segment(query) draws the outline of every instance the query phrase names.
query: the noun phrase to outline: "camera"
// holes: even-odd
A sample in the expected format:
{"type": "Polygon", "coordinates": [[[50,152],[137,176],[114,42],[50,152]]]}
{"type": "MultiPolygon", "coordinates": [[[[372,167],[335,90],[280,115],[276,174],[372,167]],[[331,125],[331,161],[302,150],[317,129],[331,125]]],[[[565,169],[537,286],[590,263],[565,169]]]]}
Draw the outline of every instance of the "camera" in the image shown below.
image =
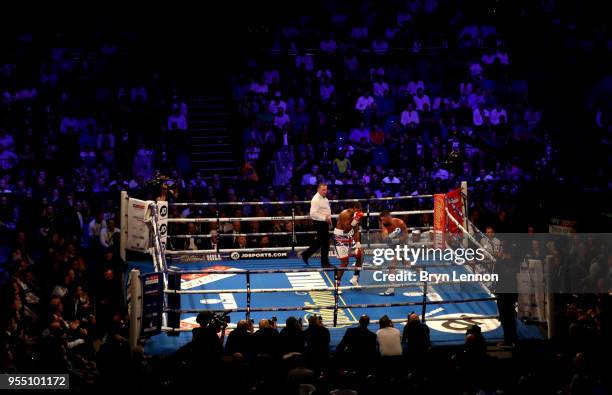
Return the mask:
{"type": "Polygon", "coordinates": [[[221,313],[214,312],[209,325],[215,327],[215,328],[224,329],[227,327],[230,322],[230,317],[227,312],[221,313]]]}
{"type": "Polygon", "coordinates": [[[153,178],[147,181],[146,180],[146,185],[150,187],[162,188],[161,187],[161,186],[167,183],[172,181],[169,177],[162,174],[158,171],[159,172],[156,172],[153,178]]]}
{"type": "Polygon", "coordinates": [[[204,312],[198,314],[196,321],[199,324],[203,327],[213,328],[217,330],[225,329],[230,322],[230,317],[228,312],[219,313],[221,312],[204,311],[204,312]]]}

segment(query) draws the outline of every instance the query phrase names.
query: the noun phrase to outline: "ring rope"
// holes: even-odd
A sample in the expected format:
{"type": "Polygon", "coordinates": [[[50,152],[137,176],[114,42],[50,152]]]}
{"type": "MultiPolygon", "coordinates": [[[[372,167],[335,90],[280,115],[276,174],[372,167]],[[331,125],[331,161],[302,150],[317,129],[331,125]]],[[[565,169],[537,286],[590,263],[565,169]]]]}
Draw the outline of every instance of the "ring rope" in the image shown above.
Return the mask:
{"type": "MultiPolygon", "coordinates": [[[[276,216],[254,217],[244,217],[222,218],[201,217],[199,218],[168,218],[166,222],[170,223],[172,222],[177,223],[198,223],[223,222],[221,223],[230,222],[238,222],[261,221],[279,221],[302,220],[307,220],[311,219],[309,215],[302,215],[300,216],[276,216]]],[[[428,210],[421,210],[399,211],[391,212],[390,215],[410,215],[429,214],[433,214],[434,210],[430,209],[428,210]]],[[[374,217],[381,215],[378,212],[372,212],[369,216],[374,217]]],[[[339,214],[330,215],[333,218],[337,218],[339,214]]]]}
{"type": "MultiPolygon", "coordinates": [[[[213,290],[164,290],[165,293],[170,294],[209,294],[230,293],[234,294],[247,293],[264,293],[287,292],[314,292],[333,291],[337,288],[329,285],[328,287],[302,288],[276,288],[254,289],[225,289],[221,290],[217,289],[213,290]]],[[[403,288],[420,287],[427,283],[422,281],[416,281],[412,283],[395,283],[372,285],[346,286],[339,286],[337,289],[341,291],[374,289],[387,288],[391,287],[396,288],[403,288]]],[[[458,283],[449,281],[450,282],[436,282],[436,286],[451,285],[456,285],[458,283]]]]}
{"type": "MultiPolygon", "coordinates": [[[[293,247],[258,247],[238,249],[234,248],[215,249],[197,250],[167,250],[164,252],[168,255],[183,255],[200,254],[221,253],[244,252],[281,252],[297,250],[304,250],[308,248],[308,246],[297,246],[293,247]]],[[[428,246],[434,243],[430,241],[426,241],[422,242],[414,243],[408,245],[428,246]]],[[[385,247],[389,244],[383,243],[371,243],[370,247],[385,247]]]]}
{"type": "MultiPolygon", "coordinates": [[[[259,308],[250,307],[250,312],[264,312],[268,311],[277,312],[282,311],[331,310],[337,307],[333,305],[312,305],[310,306],[295,306],[281,307],[259,308]]],[[[416,302],[379,303],[375,304],[353,304],[340,306],[337,308],[346,309],[371,308],[403,307],[414,306],[421,306],[425,302],[420,301],[416,302]]],[[[452,300],[430,301],[426,302],[427,305],[456,304],[461,303],[497,301],[497,297],[482,297],[480,298],[458,299],[452,300]]],[[[164,312],[181,313],[185,313],[189,314],[198,313],[205,311],[226,312],[231,313],[246,312],[248,308],[234,308],[230,309],[211,310],[203,309],[164,309],[164,312]]]]}
{"type": "MultiPolygon", "coordinates": [[[[211,238],[215,236],[222,237],[236,237],[243,236],[247,237],[264,236],[270,236],[299,235],[306,235],[317,234],[317,231],[297,231],[293,232],[278,232],[270,233],[266,232],[252,233],[219,233],[215,235],[207,234],[189,234],[169,235],[166,237],[173,238],[211,238]]],[[[383,231],[380,229],[362,229],[361,233],[380,233],[383,231]]],[[[434,226],[422,226],[420,227],[410,227],[411,230],[432,230],[434,226]]],[[[334,232],[330,230],[330,235],[334,232]]]]}
{"type": "MultiPolygon", "coordinates": [[[[268,202],[264,201],[238,202],[190,202],[170,203],[169,206],[231,206],[254,205],[278,205],[301,204],[310,204],[311,200],[301,200],[297,201],[272,201],[268,202]]],[[[421,195],[407,195],[395,197],[372,198],[368,199],[365,198],[361,199],[339,199],[329,200],[330,203],[358,202],[379,201],[403,200],[416,199],[433,198],[433,194],[425,194],[421,195]]]]}
{"type": "MultiPolygon", "coordinates": [[[[166,332],[185,332],[193,330],[190,328],[174,328],[166,326],[162,326],[162,330],[166,332]]],[[[426,321],[447,321],[450,319],[446,317],[428,317],[426,321]]],[[[496,315],[488,315],[484,316],[480,316],[477,318],[481,320],[490,319],[497,319],[500,317],[496,315]]],[[[357,320],[346,320],[348,321],[343,321],[343,325],[354,325],[360,322],[357,320]]],[[[400,317],[390,319],[394,322],[402,322],[406,320],[406,317],[400,317]]],[[[228,326],[229,329],[234,329],[237,327],[237,323],[229,323],[228,326]]],[[[276,324],[276,328],[284,328],[286,325],[280,322],[276,324]]],[[[301,324],[305,327],[308,327],[308,322],[306,321],[301,324]]]]}
{"type": "MultiPolygon", "coordinates": [[[[332,272],[339,268],[333,267],[316,268],[310,267],[306,268],[284,269],[258,269],[244,270],[240,269],[218,270],[197,269],[184,270],[174,267],[169,267],[168,272],[182,275],[187,274],[246,274],[248,272],[252,274],[271,274],[294,273],[323,272],[332,272]]],[[[385,268],[381,267],[365,266],[360,267],[354,266],[341,267],[342,270],[355,271],[377,271],[398,270],[389,267],[385,268]]],[[[460,267],[465,266],[465,264],[439,264],[411,265],[410,268],[435,268],[442,267],[446,268],[455,266],[460,267]]]]}

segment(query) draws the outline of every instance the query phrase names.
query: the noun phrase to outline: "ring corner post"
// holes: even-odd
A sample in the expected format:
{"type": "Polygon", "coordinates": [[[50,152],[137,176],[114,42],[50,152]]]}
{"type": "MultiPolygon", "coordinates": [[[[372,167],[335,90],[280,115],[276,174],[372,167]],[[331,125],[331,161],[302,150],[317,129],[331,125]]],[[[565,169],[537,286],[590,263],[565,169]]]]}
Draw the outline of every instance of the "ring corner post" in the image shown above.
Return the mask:
{"type": "Polygon", "coordinates": [[[442,249],[445,248],[446,217],[446,194],[434,194],[434,248],[438,248],[442,249]]]}
{"type": "MultiPolygon", "coordinates": [[[[461,186],[460,184],[462,203],[462,216],[463,220],[462,226],[469,232],[470,230],[468,226],[468,186],[467,181],[461,181],[461,186]]],[[[464,233],[463,238],[463,242],[464,248],[467,248],[469,244],[469,239],[464,233]]]]}
{"type": "Polygon", "coordinates": [[[425,281],[423,287],[422,307],[422,314],[421,319],[422,323],[425,323],[426,319],[426,315],[427,297],[427,291],[428,283],[429,282],[425,281]]]}
{"type": "Polygon", "coordinates": [[[334,300],[333,321],[333,327],[337,327],[338,312],[339,298],[339,291],[340,281],[338,277],[338,268],[334,266],[334,300]]]}
{"type": "Polygon", "coordinates": [[[129,219],[128,215],[129,197],[128,192],[122,189],[120,200],[120,211],[121,209],[120,218],[120,256],[123,261],[126,261],[126,253],[128,234],[128,225],[129,219]]]}
{"type": "Polygon", "coordinates": [[[295,253],[296,242],[295,223],[295,203],[292,199],[291,206],[292,226],[291,245],[292,253],[295,253]]]}
{"type": "Polygon", "coordinates": [[[370,226],[371,209],[370,205],[370,201],[369,196],[366,201],[366,219],[367,217],[366,224],[367,245],[368,249],[369,248],[371,247],[370,226]]]}
{"type": "Polygon", "coordinates": [[[168,291],[170,291],[167,297],[168,310],[167,319],[167,323],[170,330],[167,336],[178,336],[176,329],[180,329],[180,324],[181,294],[175,291],[180,291],[181,287],[181,273],[173,270],[168,271],[168,291]]]}
{"type": "Polygon", "coordinates": [[[250,274],[251,274],[249,270],[247,270],[246,273],[246,309],[245,316],[246,314],[246,319],[248,322],[251,318],[251,295],[252,297],[251,288],[251,279],[250,274]]]}
{"type": "Polygon", "coordinates": [[[142,296],[143,292],[140,271],[137,269],[132,269],[129,274],[129,286],[128,291],[129,301],[128,305],[129,311],[129,340],[130,350],[133,350],[138,344],[142,327],[142,312],[143,308],[142,303],[142,296]]]}

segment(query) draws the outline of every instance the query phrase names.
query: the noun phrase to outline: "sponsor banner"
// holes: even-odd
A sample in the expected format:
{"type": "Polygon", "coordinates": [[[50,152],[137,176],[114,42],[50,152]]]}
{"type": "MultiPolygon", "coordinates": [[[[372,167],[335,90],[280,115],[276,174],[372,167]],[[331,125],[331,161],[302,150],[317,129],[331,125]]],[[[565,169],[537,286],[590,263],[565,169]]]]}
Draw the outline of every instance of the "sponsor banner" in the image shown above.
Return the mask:
{"type": "Polygon", "coordinates": [[[572,220],[567,220],[556,218],[551,218],[549,226],[549,233],[556,234],[563,234],[576,233],[576,228],[577,222],[572,220]]]}
{"type": "Polygon", "coordinates": [[[493,318],[483,318],[483,315],[471,313],[453,313],[451,314],[447,314],[435,316],[436,320],[427,320],[426,322],[429,327],[433,330],[449,333],[463,334],[474,325],[478,325],[483,333],[489,332],[494,330],[501,326],[499,319],[493,318]]]}
{"type": "Polygon", "coordinates": [[[209,270],[214,271],[228,271],[228,274],[210,274],[206,273],[188,274],[181,275],[181,289],[191,289],[230,277],[235,276],[235,274],[230,271],[237,271],[237,269],[233,269],[227,266],[216,265],[209,268],[209,270]]]}
{"type": "Polygon", "coordinates": [[[143,294],[142,295],[142,315],[141,336],[149,337],[161,333],[162,323],[163,299],[163,280],[162,273],[149,273],[141,276],[143,294]]]}
{"type": "Polygon", "coordinates": [[[185,263],[196,262],[209,261],[207,262],[215,261],[219,261],[229,259],[229,254],[225,253],[224,254],[212,253],[208,253],[204,254],[198,254],[176,255],[168,256],[167,260],[171,263],[185,263]]]}
{"type": "Polygon", "coordinates": [[[435,194],[434,197],[434,248],[444,248],[444,233],[446,230],[446,219],[445,202],[446,198],[444,194],[435,194]]]}
{"type": "MultiPolygon", "coordinates": [[[[446,203],[448,206],[450,214],[456,219],[458,223],[463,224],[462,211],[462,204],[461,188],[456,189],[451,191],[446,194],[446,203]]],[[[448,224],[448,233],[458,233],[459,231],[458,227],[454,222],[449,220],[447,226],[448,224]]]]}
{"type": "Polygon", "coordinates": [[[127,238],[126,249],[144,252],[149,248],[149,230],[144,221],[149,202],[137,199],[130,198],[128,204],[127,238]]]}
{"type": "Polygon", "coordinates": [[[278,258],[288,258],[289,254],[289,251],[263,252],[245,252],[235,251],[229,254],[229,258],[233,260],[246,259],[257,259],[278,258]]]}
{"type": "Polygon", "coordinates": [[[157,203],[158,215],[158,224],[160,236],[160,240],[162,248],[162,251],[165,251],[167,241],[168,233],[168,201],[162,201],[157,203]]]}

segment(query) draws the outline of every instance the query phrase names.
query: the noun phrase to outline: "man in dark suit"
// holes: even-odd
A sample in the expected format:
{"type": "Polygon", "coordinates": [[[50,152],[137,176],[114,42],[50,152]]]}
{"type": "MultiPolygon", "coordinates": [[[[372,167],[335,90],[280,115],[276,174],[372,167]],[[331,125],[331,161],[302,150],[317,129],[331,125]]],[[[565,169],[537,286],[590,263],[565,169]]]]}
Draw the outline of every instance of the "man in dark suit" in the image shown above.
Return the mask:
{"type": "Polygon", "coordinates": [[[337,354],[341,356],[343,360],[354,367],[365,369],[372,367],[378,357],[377,346],[377,341],[376,334],[369,330],[368,326],[370,322],[370,318],[366,315],[362,315],[359,320],[359,327],[348,328],[336,349],[337,354]]]}
{"type": "Polygon", "coordinates": [[[187,230],[187,235],[193,236],[192,237],[180,239],[179,244],[181,249],[188,250],[199,250],[204,249],[205,239],[199,236],[198,236],[200,232],[198,228],[195,223],[188,223],[187,230]]]}

